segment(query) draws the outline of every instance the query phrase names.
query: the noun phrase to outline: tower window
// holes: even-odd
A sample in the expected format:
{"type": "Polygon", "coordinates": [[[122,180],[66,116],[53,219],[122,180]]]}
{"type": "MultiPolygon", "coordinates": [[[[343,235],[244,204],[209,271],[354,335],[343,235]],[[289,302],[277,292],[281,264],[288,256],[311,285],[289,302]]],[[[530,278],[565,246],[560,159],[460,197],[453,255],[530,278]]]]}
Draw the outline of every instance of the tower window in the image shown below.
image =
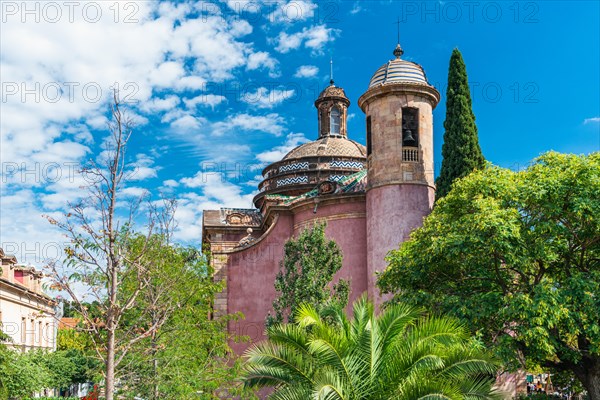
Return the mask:
{"type": "Polygon", "coordinates": [[[407,107],[402,109],[402,142],[403,146],[412,147],[418,147],[418,141],[419,121],[418,108],[411,108],[407,107]]]}
{"type": "Polygon", "coordinates": [[[371,154],[372,149],[371,134],[371,116],[367,116],[366,123],[366,132],[367,152],[367,156],[371,154]]]}
{"type": "Polygon", "coordinates": [[[340,133],[340,126],[341,114],[339,108],[334,106],[331,110],[330,115],[330,134],[335,135],[339,135],[340,133]]]}

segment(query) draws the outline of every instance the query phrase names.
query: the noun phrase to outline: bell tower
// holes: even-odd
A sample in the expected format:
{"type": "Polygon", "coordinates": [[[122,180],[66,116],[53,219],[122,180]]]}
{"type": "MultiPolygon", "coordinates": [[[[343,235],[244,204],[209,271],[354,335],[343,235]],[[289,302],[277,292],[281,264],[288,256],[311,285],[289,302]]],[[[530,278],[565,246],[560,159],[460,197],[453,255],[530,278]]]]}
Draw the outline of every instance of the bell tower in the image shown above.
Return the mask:
{"type": "Polygon", "coordinates": [[[395,57],[379,68],[372,77],[368,89],[358,100],[358,105],[366,115],[368,181],[366,198],[367,218],[367,264],[369,296],[378,304],[383,301],[376,286],[376,274],[386,268],[386,254],[408,238],[411,231],[421,225],[423,219],[431,210],[435,196],[433,154],[433,111],[440,99],[440,94],[427,80],[423,68],[419,65],[401,58],[404,52],[399,43],[393,53],[395,57]]]}
{"type": "Polygon", "coordinates": [[[335,86],[333,79],[330,79],[330,85],[323,90],[314,104],[318,111],[319,138],[331,136],[334,137],[342,137],[347,138],[347,112],[350,102],[342,88],[335,86]]]}

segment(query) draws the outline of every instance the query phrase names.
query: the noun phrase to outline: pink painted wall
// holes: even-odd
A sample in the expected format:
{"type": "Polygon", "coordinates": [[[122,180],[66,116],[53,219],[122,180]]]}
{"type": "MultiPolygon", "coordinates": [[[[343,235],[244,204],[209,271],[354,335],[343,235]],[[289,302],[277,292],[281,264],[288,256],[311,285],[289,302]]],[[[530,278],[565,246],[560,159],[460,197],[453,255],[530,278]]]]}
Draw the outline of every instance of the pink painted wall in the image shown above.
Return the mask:
{"type": "Polygon", "coordinates": [[[350,304],[367,291],[366,254],[366,205],[364,201],[347,203],[327,205],[319,205],[317,213],[313,213],[314,207],[303,209],[295,215],[295,228],[294,235],[298,235],[299,231],[305,227],[307,222],[311,224],[318,220],[327,220],[326,236],[334,241],[339,245],[343,255],[342,269],[335,275],[333,282],[343,279],[351,280],[350,304]]]}
{"type": "Polygon", "coordinates": [[[430,186],[410,184],[392,185],[382,186],[368,190],[366,203],[367,213],[366,229],[367,233],[367,282],[369,290],[369,297],[373,299],[377,305],[388,299],[388,296],[382,298],[376,285],[376,273],[384,270],[387,265],[385,258],[388,252],[399,247],[400,242],[405,241],[412,230],[422,225],[423,218],[429,214],[434,201],[435,192],[430,186]]]}
{"type": "Polygon", "coordinates": [[[276,296],[274,281],[279,268],[279,263],[283,258],[283,248],[286,241],[317,220],[327,220],[326,235],[338,243],[343,253],[343,266],[334,279],[334,283],[340,278],[351,280],[351,291],[350,300],[353,301],[367,290],[366,261],[366,222],[365,217],[366,207],[363,201],[348,203],[318,206],[317,214],[313,213],[314,207],[307,207],[297,211],[295,215],[291,213],[282,213],[271,232],[257,244],[241,251],[230,254],[228,262],[228,313],[242,312],[246,319],[229,322],[229,331],[234,334],[249,336],[252,342],[230,343],[236,354],[241,354],[254,342],[264,339],[264,324],[267,314],[272,308],[272,303],[276,296]]]}
{"type": "MultiPolygon", "coordinates": [[[[237,321],[230,321],[228,329],[230,333],[249,337],[252,343],[264,337],[264,323],[268,312],[272,307],[272,303],[276,295],[274,284],[280,261],[283,257],[284,244],[293,233],[293,215],[287,214],[280,214],[276,224],[266,237],[256,244],[244,250],[230,254],[228,261],[228,297],[227,306],[229,314],[242,312],[245,318],[237,321]]],[[[243,341],[242,343],[231,343],[232,348],[237,354],[241,354],[251,344],[243,341]]]]}

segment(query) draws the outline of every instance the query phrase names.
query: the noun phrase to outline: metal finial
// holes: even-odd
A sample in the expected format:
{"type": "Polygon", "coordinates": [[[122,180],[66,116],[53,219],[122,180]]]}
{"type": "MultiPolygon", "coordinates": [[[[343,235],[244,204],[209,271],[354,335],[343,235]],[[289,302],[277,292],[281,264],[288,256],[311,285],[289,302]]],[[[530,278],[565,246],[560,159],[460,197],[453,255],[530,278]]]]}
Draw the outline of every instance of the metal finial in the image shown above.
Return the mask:
{"type": "Polygon", "coordinates": [[[394,56],[398,59],[404,54],[404,52],[402,48],[399,43],[398,43],[396,47],[393,52],[394,56]]]}
{"type": "Polygon", "coordinates": [[[330,85],[332,85],[334,84],[333,73],[333,63],[332,56],[330,56],[330,85]]]}

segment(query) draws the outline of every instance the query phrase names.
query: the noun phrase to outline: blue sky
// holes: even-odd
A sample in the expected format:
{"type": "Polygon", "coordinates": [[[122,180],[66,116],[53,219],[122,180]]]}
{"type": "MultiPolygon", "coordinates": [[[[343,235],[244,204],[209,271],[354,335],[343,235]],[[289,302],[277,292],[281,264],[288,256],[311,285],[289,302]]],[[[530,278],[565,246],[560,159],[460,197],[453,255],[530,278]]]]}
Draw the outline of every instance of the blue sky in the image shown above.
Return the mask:
{"type": "Polygon", "coordinates": [[[520,168],[544,151],[587,153],[600,150],[600,9],[598,1],[440,2],[404,1],[230,1],[218,2],[80,2],[70,8],[63,1],[50,8],[41,3],[2,2],[0,77],[2,81],[1,136],[0,245],[24,262],[41,263],[60,240],[57,232],[40,215],[60,216],[68,202],[82,197],[81,182],[70,167],[101,155],[109,88],[117,82],[138,124],[129,151],[132,174],[124,194],[125,201],[147,191],[179,199],[177,239],[187,243],[200,243],[202,210],[221,206],[250,207],[262,167],[281,158],[290,149],[317,136],[315,97],[328,84],[330,55],[333,59],[335,83],[345,89],[350,101],[349,137],[364,144],[364,115],[356,104],[376,69],[391,58],[396,41],[396,18],[400,18],[403,58],[420,63],[443,97],[434,114],[435,163],[439,169],[445,112],[445,88],[449,58],[453,48],[459,47],[466,62],[482,150],[489,161],[505,167],[520,168]]]}

